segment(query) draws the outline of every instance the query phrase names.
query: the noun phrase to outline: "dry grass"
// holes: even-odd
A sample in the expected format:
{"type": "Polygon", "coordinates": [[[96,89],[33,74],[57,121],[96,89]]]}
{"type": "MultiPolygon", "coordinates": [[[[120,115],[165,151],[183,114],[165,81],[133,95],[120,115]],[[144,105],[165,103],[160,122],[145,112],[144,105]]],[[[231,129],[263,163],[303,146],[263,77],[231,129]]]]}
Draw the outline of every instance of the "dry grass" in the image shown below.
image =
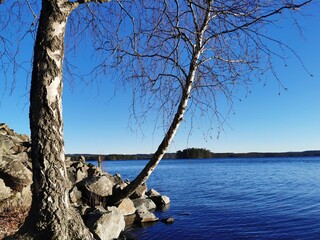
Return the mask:
{"type": "Polygon", "coordinates": [[[25,210],[23,211],[14,210],[10,211],[0,212],[0,239],[2,239],[6,236],[10,235],[16,232],[23,223],[28,213],[29,212],[25,210]]]}

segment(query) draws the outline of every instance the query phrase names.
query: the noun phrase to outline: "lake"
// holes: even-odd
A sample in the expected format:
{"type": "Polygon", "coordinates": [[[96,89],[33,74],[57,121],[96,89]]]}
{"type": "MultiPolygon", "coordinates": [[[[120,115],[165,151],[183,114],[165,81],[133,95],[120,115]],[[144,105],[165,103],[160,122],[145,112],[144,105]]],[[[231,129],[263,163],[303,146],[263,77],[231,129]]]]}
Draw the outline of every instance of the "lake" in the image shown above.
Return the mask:
{"type": "MultiPolygon", "coordinates": [[[[139,228],[128,228],[130,235],[140,240],[163,239],[217,239],[221,240],[236,239],[304,239],[320,239],[320,157],[315,157],[297,158],[272,158],[238,159],[173,160],[162,160],[147,183],[148,188],[154,188],[162,194],[170,197],[171,201],[170,208],[163,212],[154,212],[160,219],[171,216],[175,217],[175,223],[168,225],[160,222],[151,226],[139,228]]],[[[113,174],[120,173],[124,179],[133,179],[140,171],[147,162],[143,160],[135,161],[108,161],[103,163],[103,169],[113,174]]]]}

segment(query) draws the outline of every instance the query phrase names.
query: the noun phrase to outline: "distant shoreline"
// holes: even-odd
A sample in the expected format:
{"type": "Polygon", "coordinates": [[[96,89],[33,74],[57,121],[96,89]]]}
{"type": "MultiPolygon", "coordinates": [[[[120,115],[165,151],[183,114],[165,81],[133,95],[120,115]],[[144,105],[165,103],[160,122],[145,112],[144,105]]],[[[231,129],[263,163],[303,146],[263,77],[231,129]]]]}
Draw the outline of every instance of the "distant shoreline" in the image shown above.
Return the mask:
{"type": "MultiPolygon", "coordinates": [[[[320,156],[320,150],[310,150],[312,151],[292,152],[259,152],[237,153],[212,153],[212,158],[269,158],[278,157],[276,158],[283,157],[315,157],[320,156]]],[[[100,156],[105,160],[113,161],[120,160],[147,160],[151,158],[153,154],[107,154],[103,155],[95,154],[66,154],[66,156],[71,157],[76,157],[83,156],[87,160],[96,160],[100,156]]],[[[176,159],[176,153],[167,153],[162,159],[176,159]]]]}

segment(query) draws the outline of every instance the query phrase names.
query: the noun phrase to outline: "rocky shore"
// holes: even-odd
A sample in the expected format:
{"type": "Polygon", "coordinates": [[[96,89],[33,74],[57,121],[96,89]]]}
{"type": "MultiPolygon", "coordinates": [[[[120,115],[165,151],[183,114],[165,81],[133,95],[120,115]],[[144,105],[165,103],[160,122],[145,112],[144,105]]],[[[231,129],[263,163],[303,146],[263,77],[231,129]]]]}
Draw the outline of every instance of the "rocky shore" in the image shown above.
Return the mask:
{"type": "MultiPolygon", "coordinates": [[[[167,207],[171,200],[166,196],[160,195],[156,190],[152,189],[148,190],[146,185],[140,186],[138,190],[128,198],[123,201],[118,206],[106,207],[103,201],[113,194],[116,189],[125,187],[130,181],[122,179],[120,174],[112,175],[91,164],[87,164],[83,156],[76,157],[67,157],[66,160],[67,171],[70,184],[70,192],[69,192],[71,204],[79,211],[86,225],[93,234],[96,239],[106,240],[119,238],[126,239],[123,234],[124,229],[133,224],[140,224],[159,221],[153,212],[157,209],[161,209],[167,207]]],[[[31,186],[32,188],[32,166],[30,156],[30,140],[28,136],[16,133],[5,124],[0,124],[0,239],[7,235],[14,233],[23,222],[26,215],[30,207],[32,199],[31,186]]],[[[165,223],[172,223],[174,219],[160,220],[165,223]]]]}

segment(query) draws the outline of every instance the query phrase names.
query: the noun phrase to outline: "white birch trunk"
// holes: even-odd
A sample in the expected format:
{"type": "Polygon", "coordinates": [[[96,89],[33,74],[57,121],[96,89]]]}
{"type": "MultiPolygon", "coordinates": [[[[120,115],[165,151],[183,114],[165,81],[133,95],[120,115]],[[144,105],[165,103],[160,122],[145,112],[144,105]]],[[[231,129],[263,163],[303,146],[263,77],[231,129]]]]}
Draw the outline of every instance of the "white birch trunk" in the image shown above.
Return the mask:
{"type": "Polygon", "coordinates": [[[79,214],[70,206],[69,195],[69,183],[66,171],[65,161],[63,131],[62,104],[62,91],[63,87],[62,70],[64,54],[64,39],[66,28],[67,19],[72,10],[64,0],[42,0],[42,7],[34,50],[34,55],[30,97],[30,121],[32,148],[33,182],[33,196],[31,210],[23,226],[12,239],[36,239],[92,239],[91,234],[84,224],[79,214]]]}

